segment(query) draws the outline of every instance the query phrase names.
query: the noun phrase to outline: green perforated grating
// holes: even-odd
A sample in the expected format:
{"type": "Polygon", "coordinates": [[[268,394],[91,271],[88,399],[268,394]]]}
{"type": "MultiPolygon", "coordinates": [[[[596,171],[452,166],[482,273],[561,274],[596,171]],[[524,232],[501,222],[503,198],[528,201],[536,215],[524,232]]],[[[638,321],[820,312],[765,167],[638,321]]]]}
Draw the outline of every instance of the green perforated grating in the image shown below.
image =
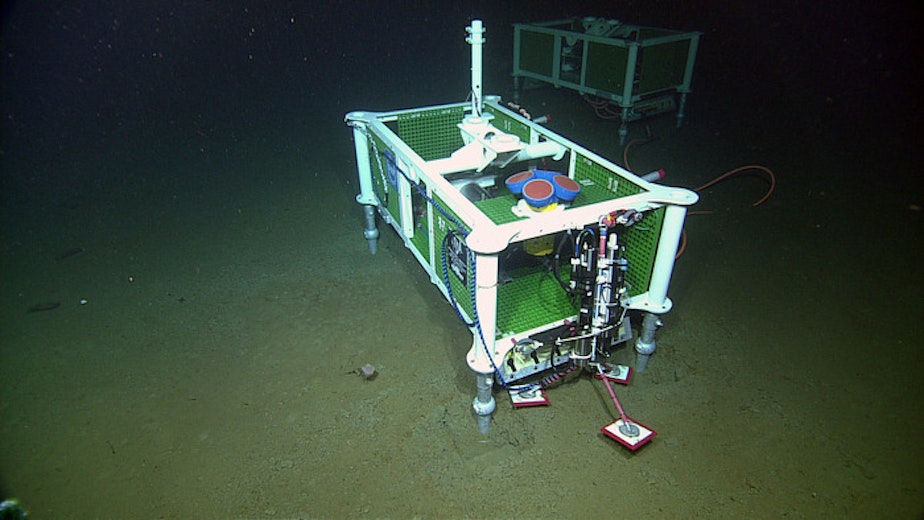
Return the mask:
{"type": "Polygon", "coordinates": [[[646,213],[645,218],[639,223],[629,228],[625,234],[627,256],[629,263],[626,279],[628,286],[628,295],[636,296],[647,291],[649,286],[665,210],[663,207],[646,213]]]}
{"type": "Polygon", "coordinates": [[[519,55],[519,65],[521,70],[531,72],[545,76],[551,76],[553,64],[551,57],[554,56],[554,36],[552,35],[531,31],[524,27],[518,27],[520,36],[519,55]]]}
{"type": "Polygon", "coordinates": [[[580,183],[585,180],[591,181],[596,185],[605,188],[611,192],[611,198],[620,198],[637,194],[644,191],[641,187],[622,177],[615,174],[605,167],[584,156],[578,155],[575,162],[575,180],[580,183]]]}
{"type": "Polygon", "coordinates": [[[628,48],[600,42],[593,42],[587,41],[587,67],[585,73],[585,83],[588,87],[609,93],[617,94],[621,98],[623,93],[629,52],[628,48]]]}
{"type": "Polygon", "coordinates": [[[511,192],[505,188],[501,188],[503,194],[493,198],[474,202],[475,206],[496,224],[502,224],[520,220],[526,217],[519,217],[512,212],[511,208],[517,204],[517,200],[511,192]]]}
{"type": "Polygon", "coordinates": [[[642,48],[644,62],[643,73],[639,75],[639,84],[636,90],[642,94],[670,88],[683,83],[690,43],[688,39],[662,44],[646,46],[642,48]]]}
{"type": "Polygon", "coordinates": [[[385,153],[388,149],[387,144],[376,135],[370,133],[366,136],[369,138],[369,150],[370,166],[372,174],[373,189],[375,194],[382,203],[389,214],[397,220],[399,213],[399,198],[395,192],[395,188],[387,181],[387,172],[389,168],[389,160],[385,153]]]}
{"type": "Polygon", "coordinates": [[[499,111],[491,112],[484,112],[493,116],[495,118],[491,121],[492,125],[506,133],[515,135],[520,138],[521,142],[528,143],[529,141],[531,132],[529,127],[524,123],[511,117],[505,113],[499,111]]]}
{"type": "Polygon", "coordinates": [[[416,112],[402,113],[397,116],[398,130],[398,136],[425,161],[443,158],[448,156],[463,145],[460,132],[457,125],[462,119],[464,115],[464,106],[455,106],[421,110],[416,112]]]}
{"type": "MultiPolygon", "coordinates": [[[[627,275],[628,291],[631,296],[635,296],[648,290],[664,214],[664,207],[647,213],[643,221],[628,229],[625,235],[629,267],[627,275]]],[[[638,194],[644,191],[642,187],[625,178],[616,175],[606,168],[586,157],[578,156],[575,165],[575,179],[579,182],[587,180],[592,181],[594,185],[609,192],[611,197],[620,198],[638,194]]]]}
{"type": "Polygon", "coordinates": [[[576,314],[577,310],[572,304],[567,295],[549,271],[531,272],[519,273],[515,271],[507,274],[513,275],[514,281],[498,286],[497,327],[498,338],[512,333],[520,333],[563,320],[576,314]]]}
{"type": "MultiPolygon", "coordinates": [[[[436,251],[433,268],[445,284],[443,258],[442,254],[446,235],[459,227],[439,211],[431,207],[430,211],[434,221],[433,238],[436,251]]],[[[467,257],[464,272],[466,279],[462,280],[450,269],[448,274],[449,288],[459,308],[464,310],[470,316],[472,315],[471,282],[471,271],[467,257]]],[[[455,219],[459,220],[457,215],[449,208],[447,204],[438,197],[434,197],[434,201],[438,204],[450,215],[455,219]]],[[[463,226],[462,230],[466,233],[471,230],[463,226]]],[[[447,263],[450,256],[447,251],[447,263]]]]}

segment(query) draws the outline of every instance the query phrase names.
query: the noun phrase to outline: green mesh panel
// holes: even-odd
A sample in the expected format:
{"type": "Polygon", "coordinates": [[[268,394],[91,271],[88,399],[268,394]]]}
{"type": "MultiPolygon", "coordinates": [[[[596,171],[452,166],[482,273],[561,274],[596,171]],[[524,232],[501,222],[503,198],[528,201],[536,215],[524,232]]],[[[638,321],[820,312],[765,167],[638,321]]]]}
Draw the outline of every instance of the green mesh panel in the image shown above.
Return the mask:
{"type": "Polygon", "coordinates": [[[520,32],[519,61],[519,66],[521,70],[535,73],[547,77],[551,77],[553,72],[554,42],[554,37],[553,35],[530,31],[521,27],[520,32]]]}
{"type": "Polygon", "coordinates": [[[689,50],[690,40],[684,40],[651,46],[644,46],[641,50],[643,55],[642,70],[639,76],[638,94],[643,95],[647,93],[672,88],[682,84],[684,78],[687,58],[689,50]]]}
{"type": "Polygon", "coordinates": [[[664,206],[655,210],[647,212],[644,219],[627,230],[625,234],[627,259],[629,263],[626,279],[628,286],[628,294],[633,297],[648,291],[652,273],[665,211],[664,206]]]}
{"type": "Polygon", "coordinates": [[[464,144],[457,124],[464,118],[464,106],[459,106],[428,109],[415,112],[403,113],[397,116],[398,129],[397,133],[399,137],[425,161],[448,157],[453,152],[464,144]]]}
{"type": "MultiPolygon", "coordinates": [[[[626,231],[625,236],[629,269],[627,273],[628,293],[633,296],[646,292],[650,281],[664,214],[664,207],[647,213],[644,220],[626,231]]],[[[618,176],[603,166],[586,157],[578,156],[575,165],[575,179],[579,182],[586,180],[592,181],[597,189],[610,193],[610,198],[620,198],[637,194],[644,191],[642,187],[625,178],[618,176]]],[[[593,193],[590,186],[584,186],[580,197],[584,195],[584,190],[593,193]]]]}
{"type": "Polygon", "coordinates": [[[620,198],[628,196],[635,195],[644,191],[642,187],[626,179],[615,174],[605,167],[584,156],[578,155],[575,162],[575,180],[580,183],[585,180],[590,180],[597,186],[608,190],[611,194],[610,198],[620,198]]]}
{"type": "MultiPolygon", "coordinates": [[[[400,222],[400,201],[395,183],[407,182],[402,173],[397,170],[398,166],[390,149],[386,146],[385,142],[376,135],[369,133],[369,150],[370,164],[374,193],[381,202],[382,206],[394,221],[400,222]]],[[[415,233],[410,241],[424,258],[429,258],[428,209],[424,204],[425,200],[412,185],[411,187],[415,233]]]]}
{"type": "MultiPolygon", "coordinates": [[[[498,287],[497,326],[497,336],[502,337],[511,333],[517,334],[549,324],[561,321],[576,314],[578,310],[572,304],[568,296],[549,271],[543,270],[538,272],[519,272],[515,271],[508,273],[515,279],[498,287]]],[[[568,271],[562,274],[567,282],[568,271]]]]}
{"type": "Polygon", "coordinates": [[[372,174],[372,180],[374,192],[379,199],[390,216],[397,221],[399,213],[399,197],[397,196],[396,189],[388,180],[388,174],[389,167],[394,168],[396,165],[391,165],[388,157],[386,154],[389,150],[385,142],[375,134],[369,133],[369,148],[370,166],[372,174]]]}
{"type": "Polygon", "coordinates": [[[510,209],[517,204],[517,198],[505,188],[501,188],[503,194],[491,199],[474,202],[475,206],[496,224],[502,224],[516,221],[525,218],[515,215],[510,209]]]}
{"type": "Polygon", "coordinates": [[[596,42],[587,42],[587,66],[585,74],[585,86],[621,97],[623,94],[629,50],[628,48],[596,42]]]}
{"type": "MultiPolygon", "coordinates": [[[[429,210],[434,222],[433,238],[436,251],[433,268],[442,280],[445,284],[443,258],[442,254],[445,243],[445,237],[450,231],[458,229],[457,225],[436,209],[431,207],[429,210]]],[[[472,302],[470,284],[472,282],[470,265],[466,265],[465,274],[466,280],[460,280],[450,268],[448,276],[449,287],[458,307],[466,312],[470,317],[472,313],[472,302]]],[[[434,197],[434,201],[445,211],[459,222],[458,215],[451,210],[447,204],[438,197],[434,197]]],[[[470,229],[463,226],[463,230],[466,234],[470,229]]],[[[447,263],[449,257],[447,252],[447,263]]]]}
{"type": "Polygon", "coordinates": [[[486,111],[484,113],[493,115],[492,125],[506,133],[516,135],[523,143],[528,143],[530,138],[531,132],[530,128],[523,122],[515,119],[503,112],[491,112],[486,111]]]}

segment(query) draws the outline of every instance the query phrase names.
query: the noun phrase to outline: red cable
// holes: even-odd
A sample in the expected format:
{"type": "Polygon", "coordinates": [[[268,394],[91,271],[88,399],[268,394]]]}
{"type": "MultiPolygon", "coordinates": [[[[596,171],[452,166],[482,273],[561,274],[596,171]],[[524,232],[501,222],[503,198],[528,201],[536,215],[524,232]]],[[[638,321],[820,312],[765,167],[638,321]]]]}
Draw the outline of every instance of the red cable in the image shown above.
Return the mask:
{"type": "Polygon", "coordinates": [[[598,371],[617,409],[620,416],[624,423],[628,422],[627,416],[623,410],[620,403],[615,394],[608,380],[598,365],[598,371]]]}
{"type": "Polygon", "coordinates": [[[775,188],[776,182],[774,173],[769,169],[763,166],[757,165],[749,165],[736,168],[721,175],[701,186],[693,190],[697,192],[712,186],[742,171],[752,169],[756,169],[766,173],[770,184],[768,191],[762,197],[752,204],[752,207],[756,207],[769,199],[775,188]]]}

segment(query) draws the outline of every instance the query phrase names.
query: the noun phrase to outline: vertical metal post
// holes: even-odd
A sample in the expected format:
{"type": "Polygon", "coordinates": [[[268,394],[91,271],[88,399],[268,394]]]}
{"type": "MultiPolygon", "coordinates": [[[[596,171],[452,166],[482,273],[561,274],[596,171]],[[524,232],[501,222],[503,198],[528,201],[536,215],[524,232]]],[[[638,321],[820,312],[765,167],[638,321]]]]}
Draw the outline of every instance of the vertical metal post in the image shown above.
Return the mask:
{"type": "Polygon", "coordinates": [[[639,336],[636,342],[635,348],[637,355],[635,369],[639,372],[644,372],[647,368],[650,357],[656,350],[656,345],[655,334],[658,328],[662,324],[657,314],[649,312],[644,314],[639,336]]]}
{"type": "Polygon", "coordinates": [[[679,103],[676,117],[677,121],[676,124],[676,128],[681,128],[685,117],[685,110],[687,99],[687,93],[683,91],[680,95],[679,103]]]}
{"type": "Polygon", "coordinates": [[[636,361],[636,370],[642,373],[647,367],[649,358],[656,350],[655,332],[661,324],[656,311],[660,309],[665,313],[668,309],[667,292],[682,231],[686,210],[686,206],[674,205],[668,205],[665,209],[665,214],[648,292],[648,298],[649,308],[653,310],[644,315],[641,332],[635,346],[638,355],[636,361]]]}
{"type": "Polygon", "coordinates": [[[494,367],[495,347],[494,342],[496,326],[498,267],[498,254],[475,254],[475,309],[473,319],[477,320],[472,328],[473,344],[468,354],[467,361],[470,367],[476,374],[477,393],[473,401],[473,408],[478,420],[479,428],[482,433],[487,433],[496,404],[492,394],[494,367]]]}
{"type": "Polygon", "coordinates": [[[517,104],[519,101],[519,97],[523,82],[522,76],[520,76],[521,30],[520,24],[514,24],[514,30],[513,47],[514,51],[513,60],[513,101],[517,104]]]}
{"type": "Polygon", "coordinates": [[[472,114],[477,117],[481,115],[483,107],[482,76],[483,71],[482,58],[482,47],[485,41],[483,36],[485,32],[481,20],[472,20],[472,24],[465,29],[469,34],[465,41],[472,45],[471,60],[472,58],[471,76],[472,104],[472,114]]]}
{"type": "Polygon", "coordinates": [[[636,68],[638,61],[638,57],[640,46],[637,42],[629,42],[627,49],[627,57],[622,96],[619,103],[622,108],[621,122],[618,134],[621,146],[625,145],[628,134],[628,120],[633,104],[633,93],[636,75],[636,68]]]}
{"type": "Polygon", "coordinates": [[[376,224],[376,209],[378,202],[374,192],[370,159],[368,138],[362,123],[354,119],[363,117],[363,113],[352,113],[347,116],[348,121],[352,121],[355,152],[356,153],[360,192],[356,197],[356,201],[364,206],[364,212],[365,224],[363,234],[368,243],[371,254],[375,254],[377,250],[377,241],[379,234],[376,224]]]}
{"type": "Polygon", "coordinates": [[[652,270],[651,280],[649,285],[648,302],[655,307],[664,306],[667,299],[667,293],[676,255],[680,242],[686,211],[686,206],[674,205],[668,205],[665,209],[665,214],[655,260],[652,270]]]}
{"type": "Polygon", "coordinates": [[[691,84],[700,35],[701,33],[695,32],[691,34],[685,66],[684,73],[683,82],[678,91],[680,95],[679,105],[677,115],[677,128],[681,128],[685,116],[685,112],[687,97],[691,90],[691,84]]]}

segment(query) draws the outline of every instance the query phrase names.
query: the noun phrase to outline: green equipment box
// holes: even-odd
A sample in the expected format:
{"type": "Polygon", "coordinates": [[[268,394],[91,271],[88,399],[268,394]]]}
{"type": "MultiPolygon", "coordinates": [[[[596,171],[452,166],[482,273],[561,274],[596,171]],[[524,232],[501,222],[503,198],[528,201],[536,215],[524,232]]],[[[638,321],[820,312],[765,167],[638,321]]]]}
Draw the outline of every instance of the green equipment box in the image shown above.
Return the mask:
{"type": "Polygon", "coordinates": [[[658,114],[676,111],[678,128],[682,123],[687,94],[691,93],[690,86],[701,32],[685,32],[626,24],[616,20],[593,17],[577,17],[549,22],[514,25],[513,76],[516,96],[524,86],[524,78],[574,90],[584,95],[594,96],[615,107],[614,115],[621,119],[619,134],[623,145],[628,134],[627,123],[658,114]]]}

